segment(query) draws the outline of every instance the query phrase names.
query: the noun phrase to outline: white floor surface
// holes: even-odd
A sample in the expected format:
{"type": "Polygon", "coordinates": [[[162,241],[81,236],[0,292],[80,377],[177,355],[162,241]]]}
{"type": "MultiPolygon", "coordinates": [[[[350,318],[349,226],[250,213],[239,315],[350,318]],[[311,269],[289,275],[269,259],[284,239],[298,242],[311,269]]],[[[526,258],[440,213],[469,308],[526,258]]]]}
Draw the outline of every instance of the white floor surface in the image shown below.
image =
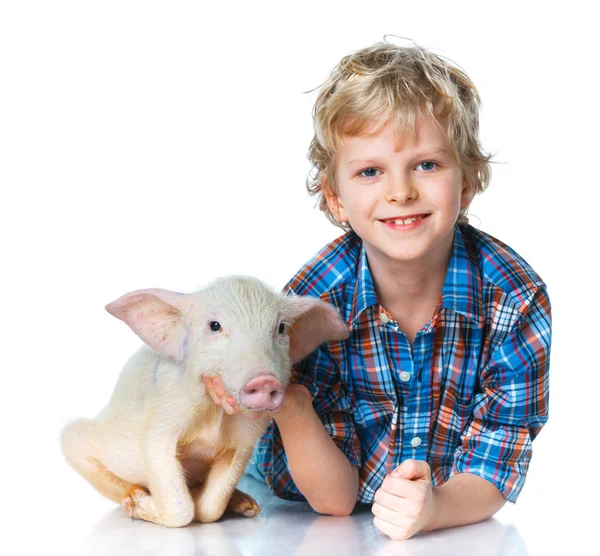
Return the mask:
{"type": "MultiPolygon", "coordinates": [[[[509,555],[600,554],[593,525],[598,520],[589,511],[584,512],[572,492],[562,489],[539,489],[536,481],[525,490],[516,505],[506,505],[494,518],[478,524],[419,535],[407,541],[391,541],[375,528],[369,506],[358,507],[350,517],[322,516],[313,512],[307,504],[286,501],[273,497],[266,486],[247,476],[242,479],[240,488],[254,496],[261,507],[261,514],[253,519],[229,514],[214,524],[192,524],[184,528],[172,529],[128,518],[119,507],[99,495],[60,458],[50,458],[46,469],[52,479],[44,488],[35,489],[17,499],[17,508],[33,508],[33,492],[38,498],[38,512],[28,512],[5,505],[0,550],[2,554],[52,554],[86,556],[154,555],[193,556],[311,555],[322,554],[334,556],[349,555],[509,555]]],[[[9,489],[18,492],[18,484],[8,484],[9,489]]]]}

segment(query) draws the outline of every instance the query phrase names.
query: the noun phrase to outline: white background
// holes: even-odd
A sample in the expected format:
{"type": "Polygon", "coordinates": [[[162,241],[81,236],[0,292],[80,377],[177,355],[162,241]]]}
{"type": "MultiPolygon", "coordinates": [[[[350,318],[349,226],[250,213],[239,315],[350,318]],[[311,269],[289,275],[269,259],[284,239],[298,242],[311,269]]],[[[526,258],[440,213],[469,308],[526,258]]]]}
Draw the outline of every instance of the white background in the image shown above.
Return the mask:
{"type": "Polygon", "coordinates": [[[526,509],[517,525],[530,554],[545,554],[560,542],[576,542],[598,518],[596,403],[598,383],[597,330],[598,172],[597,44],[591,18],[581,3],[503,2],[272,2],[40,1],[13,0],[0,4],[0,165],[3,316],[0,320],[2,353],[1,423],[2,523],[31,542],[68,555],[86,537],[90,515],[99,516],[114,507],[90,489],[64,462],[58,448],[59,429],[74,416],[93,417],[106,403],[122,365],[141,340],[104,310],[104,305],[131,290],[154,286],[188,292],[222,274],[254,274],[279,289],[312,254],[342,232],[327,222],[303,187],[309,167],[306,154],[312,135],[311,111],[317,88],[343,55],[383,39],[384,33],[407,37],[457,62],[475,82],[483,100],[482,141],[496,158],[491,188],[472,204],[472,223],[515,248],[547,282],[553,307],[554,335],[552,351],[550,421],[536,441],[528,480],[517,505],[526,509]]]}

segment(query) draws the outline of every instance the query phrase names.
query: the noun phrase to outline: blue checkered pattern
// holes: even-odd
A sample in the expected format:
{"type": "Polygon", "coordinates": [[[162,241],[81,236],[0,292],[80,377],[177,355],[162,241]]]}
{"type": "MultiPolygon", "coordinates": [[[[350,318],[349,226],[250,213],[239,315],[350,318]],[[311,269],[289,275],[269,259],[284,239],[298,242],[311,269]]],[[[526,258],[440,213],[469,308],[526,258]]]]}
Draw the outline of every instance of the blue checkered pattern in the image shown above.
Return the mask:
{"type": "MultiPolygon", "coordinates": [[[[551,334],[550,305],[544,282],[516,252],[496,239],[466,224],[455,228],[452,253],[441,297],[430,322],[417,333],[412,348],[390,313],[377,301],[364,247],[359,237],[350,231],[330,243],[311,259],[283,289],[299,294],[317,296],[336,306],[352,332],[347,340],[322,345],[295,367],[295,380],[311,390],[314,408],[334,441],[360,473],[358,502],[371,503],[385,476],[406,459],[426,460],[432,469],[433,485],[440,485],[456,473],[474,473],[492,482],[509,501],[515,501],[524,483],[532,451],[532,442],[548,417],[548,374],[551,334]]],[[[253,476],[262,478],[279,497],[305,501],[291,478],[280,434],[273,421],[256,448],[249,470],[253,476]]]]}

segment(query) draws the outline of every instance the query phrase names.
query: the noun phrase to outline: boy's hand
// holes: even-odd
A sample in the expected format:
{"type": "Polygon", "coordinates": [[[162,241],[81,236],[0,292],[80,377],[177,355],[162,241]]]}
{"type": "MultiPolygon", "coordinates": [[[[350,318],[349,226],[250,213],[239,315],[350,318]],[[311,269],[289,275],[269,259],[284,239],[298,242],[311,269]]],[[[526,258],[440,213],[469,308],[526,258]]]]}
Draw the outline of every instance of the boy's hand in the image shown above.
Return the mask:
{"type": "Polygon", "coordinates": [[[431,471],[429,466],[425,461],[413,460],[406,460],[386,477],[375,495],[375,502],[372,507],[372,511],[375,516],[374,523],[378,529],[392,539],[408,539],[420,531],[429,529],[436,510],[436,501],[431,482],[431,471]]]}
{"type": "MultiPolygon", "coordinates": [[[[228,415],[237,415],[242,413],[239,407],[236,403],[233,397],[229,395],[225,389],[221,380],[218,376],[212,377],[207,377],[202,374],[202,379],[211,398],[216,405],[221,406],[228,415]]],[[[247,412],[247,415],[252,418],[256,418],[260,416],[260,412],[247,412]]]]}
{"type": "Polygon", "coordinates": [[[208,377],[202,376],[203,380],[209,394],[214,403],[222,407],[227,414],[232,415],[238,415],[243,414],[253,419],[266,416],[273,417],[293,417],[303,412],[309,404],[312,408],[312,398],[307,388],[301,385],[295,384],[291,384],[287,387],[284,400],[281,406],[277,409],[273,411],[258,411],[242,410],[233,397],[228,394],[223,385],[220,377],[208,377]]]}

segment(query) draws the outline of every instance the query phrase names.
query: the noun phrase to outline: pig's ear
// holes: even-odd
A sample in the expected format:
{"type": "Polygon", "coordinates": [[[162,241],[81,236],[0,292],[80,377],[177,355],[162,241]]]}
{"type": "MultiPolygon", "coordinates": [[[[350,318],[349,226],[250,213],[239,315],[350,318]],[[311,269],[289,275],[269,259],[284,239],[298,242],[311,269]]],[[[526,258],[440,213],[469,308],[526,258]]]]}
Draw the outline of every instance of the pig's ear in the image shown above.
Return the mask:
{"type": "Polygon", "coordinates": [[[293,324],[290,331],[290,358],[292,362],[296,362],[304,358],[320,345],[325,342],[347,339],[349,335],[348,327],[334,307],[330,304],[315,297],[308,296],[304,297],[295,296],[291,300],[296,311],[296,320],[293,324]]]}
{"type": "Polygon", "coordinates": [[[110,314],[122,320],[149,346],[162,354],[179,362],[183,359],[183,349],[186,333],[182,310],[182,295],[164,289],[145,289],[128,293],[105,307],[110,314]]]}

